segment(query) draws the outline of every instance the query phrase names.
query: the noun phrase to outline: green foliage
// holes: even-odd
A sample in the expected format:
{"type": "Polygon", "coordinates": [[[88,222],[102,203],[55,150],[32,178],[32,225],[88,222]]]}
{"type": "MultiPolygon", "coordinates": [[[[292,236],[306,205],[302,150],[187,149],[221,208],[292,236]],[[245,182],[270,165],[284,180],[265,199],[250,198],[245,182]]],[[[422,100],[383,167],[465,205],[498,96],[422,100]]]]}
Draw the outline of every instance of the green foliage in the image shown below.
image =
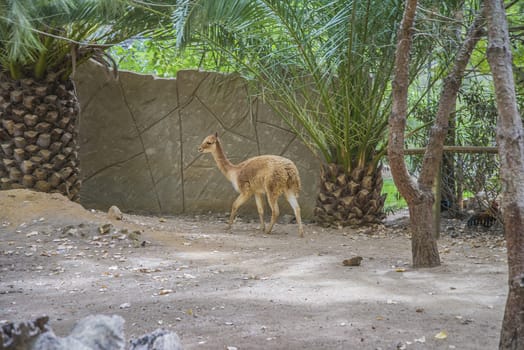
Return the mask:
{"type": "MultiPolygon", "coordinates": [[[[510,42],[512,50],[513,69],[515,78],[515,84],[517,95],[517,100],[520,111],[524,110],[524,2],[520,1],[506,1],[506,13],[509,29],[510,42]]],[[[472,56],[471,63],[477,74],[481,74],[487,76],[491,74],[489,65],[487,61],[486,53],[488,48],[487,38],[483,38],[479,43],[475,51],[472,56]]]]}
{"type": "MultiPolygon", "coordinates": [[[[468,146],[495,146],[495,130],[497,114],[494,98],[490,68],[486,59],[487,39],[480,40],[473,54],[461,87],[454,114],[451,115],[449,132],[445,145],[468,146]]],[[[442,192],[446,199],[459,200],[464,193],[476,193],[483,192],[489,198],[494,199],[501,187],[498,178],[499,166],[498,156],[491,154],[453,154],[445,153],[443,163],[442,192]]],[[[458,45],[462,40],[469,22],[473,16],[479,9],[479,4],[471,1],[461,3],[457,2],[457,7],[448,12],[448,16],[455,16],[458,20],[451,20],[435,31],[455,33],[447,36],[446,42],[433,48],[429,53],[432,63],[417,80],[416,85],[428,86],[429,77],[447,73],[444,67],[452,67],[458,45]]],[[[410,101],[412,108],[408,125],[408,146],[425,147],[437,112],[442,85],[438,83],[431,87],[426,95],[422,96],[411,90],[410,101]]],[[[517,33],[524,23],[524,15],[518,2],[508,2],[508,18],[512,18],[510,22],[510,32],[517,33]]],[[[516,82],[519,90],[519,68],[520,60],[518,56],[523,43],[522,36],[515,35],[512,41],[516,82]]],[[[416,174],[420,169],[422,156],[412,156],[407,158],[411,172],[416,174]]],[[[520,90],[524,81],[521,77],[520,90]]]]}
{"type": "Polygon", "coordinates": [[[397,189],[392,179],[384,179],[382,191],[382,194],[387,194],[386,200],[384,206],[384,212],[388,213],[394,211],[401,209],[407,208],[407,204],[404,198],[400,194],[397,189]]]}
{"type": "MultiPolygon", "coordinates": [[[[267,0],[181,0],[173,15],[173,30],[166,40],[140,39],[113,50],[121,68],[164,76],[174,76],[180,68],[198,68],[222,71],[238,71],[252,82],[253,92],[267,102],[323,161],[341,164],[348,170],[366,163],[376,164],[384,152],[390,101],[389,96],[396,30],[403,6],[401,1],[364,1],[328,0],[302,2],[267,0]]],[[[449,70],[467,27],[479,10],[481,1],[448,0],[440,2],[420,1],[413,55],[413,86],[410,90],[410,107],[408,146],[424,146],[436,112],[441,86],[440,80],[449,70]]],[[[482,112],[492,113],[493,109],[485,107],[485,92],[480,93],[473,82],[465,81],[457,107],[456,145],[491,144],[494,119],[482,112]]],[[[512,27],[516,78],[523,59],[522,46],[523,3],[510,2],[514,5],[507,10],[512,27]]],[[[482,77],[489,69],[485,58],[486,42],[481,41],[474,54],[469,72],[487,89],[489,80],[482,77]]]]}
{"type": "Polygon", "coordinates": [[[58,0],[54,1],[42,0],[18,0],[14,1],[0,0],[0,72],[6,72],[14,79],[25,77],[43,78],[47,72],[59,72],[63,78],[68,78],[76,64],[81,64],[91,57],[104,60],[104,50],[111,46],[135,35],[153,30],[158,30],[162,22],[170,19],[169,17],[151,7],[128,0],[58,0]]]}
{"type": "MultiPolygon", "coordinates": [[[[447,145],[464,146],[495,146],[497,110],[490,80],[487,76],[471,74],[464,81],[457,103],[456,111],[453,117],[447,140],[447,145]]],[[[447,191],[458,197],[465,192],[476,193],[483,192],[490,198],[494,199],[500,191],[500,184],[498,176],[499,168],[498,156],[491,154],[462,154],[446,154],[445,156],[453,159],[451,168],[444,168],[443,179],[443,190],[448,186],[452,186],[447,191]]],[[[410,144],[417,147],[425,147],[430,131],[431,121],[437,113],[438,103],[437,99],[428,99],[414,108],[412,121],[418,121],[417,126],[424,126],[411,134],[410,144]]],[[[422,161],[422,156],[412,156],[407,159],[412,172],[417,173],[420,169],[422,161]]],[[[470,73],[476,73],[473,69],[470,73]]]]}
{"type": "MultiPolygon", "coordinates": [[[[253,92],[265,100],[322,160],[343,165],[348,171],[364,164],[376,164],[385,152],[385,136],[390,106],[390,83],[395,47],[395,38],[403,7],[400,0],[372,1],[323,0],[303,2],[267,0],[248,1],[244,0],[178,1],[171,39],[160,41],[145,39],[114,51],[122,68],[165,76],[174,76],[179,69],[192,67],[222,71],[238,71],[252,82],[253,92]]],[[[424,1],[419,20],[420,32],[415,42],[412,75],[419,73],[426,59],[444,55],[449,51],[439,48],[456,46],[455,26],[463,24],[451,17],[462,2],[450,0],[438,3],[424,1]]],[[[413,96],[416,105],[443,74],[449,65],[431,64],[431,74],[417,81],[417,96],[413,96]]]]}
{"type": "MultiPolygon", "coordinates": [[[[403,12],[400,0],[374,1],[321,0],[308,2],[267,0],[250,1],[244,0],[202,0],[198,1],[180,1],[175,17],[173,36],[176,40],[177,49],[184,50],[185,57],[197,57],[199,67],[215,67],[220,70],[237,70],[252,82],[253,93],[264,99],[324,162],[342,164],[348,172],[365,164],[377,165],[385,150],[385,136],[390,103],[390,81],[394,60],[396,28],[403,12]]],[[[151,51],[154,58],[147,66],[163,75],[167,71],[159,66],[166,61],[158,48],[151,51]]]]}
{"type": "Polygon", "coordinates": [[[511,42],[513,58],[513,67],[515,78],[516,89],[518,105],[521,112],[524,111],[524,3],[520,0],[515,2],[510,2],[514,5],[507,9],[507,16],[509,28],[510,42],[511,42]]]}
{"type": "Polygon", "coordinates": [[[109,53],[117,62],[119,69],[132,71],[145,74],[152,74],[161,77],[174,77],[179,70],[194,68],[222,71],[229,71],[229,66],[218,67],[216,62],[208,55],[201,55],[197,53],[184,55],[179,54],[175,46],[174,40],[159,40],[148,38],[150,39],[136,39],[130,40],[120,45],[116,45],[110,48],[109,53]]]}

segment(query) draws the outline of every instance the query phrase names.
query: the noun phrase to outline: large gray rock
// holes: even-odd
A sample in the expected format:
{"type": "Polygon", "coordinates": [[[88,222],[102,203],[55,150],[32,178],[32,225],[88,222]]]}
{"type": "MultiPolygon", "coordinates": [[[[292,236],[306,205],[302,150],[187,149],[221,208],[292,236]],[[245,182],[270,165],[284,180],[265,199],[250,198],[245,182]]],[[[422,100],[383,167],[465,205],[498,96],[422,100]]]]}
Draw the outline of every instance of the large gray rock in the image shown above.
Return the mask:
{"type": "Polygon", "coordinates": [[[174,333],[162,329],[158,329],[153,332],[145,335],[135,340],[131,340],[129,350],[182,350],[182,346],[179,337],[174,333]]]}
{"type": "Polygon", "coordinates": [[[24,350],[31,349],[36,340],[43,334],[48,332],[52,332],[47,323],[49,319],[47,316],[37,318],[33,321],[27,321],[16,323],[9,323],[5,324],[0,327],[0,350],[8,349],[11,350],[24,350]]]}
{"type": "MultiPolygon", "coordinates": [[[[110,316],[102,315],[90,315],[77,322],[69,335],[65,337],[57,337],[47,323],[49,317],[42,317],[32,321],[21,322],[16,324],[10,323],[0,327],[0,350],[109,350],[123,350],[126,344],[124,336],[124,319],[117,315],[110,316]]],[[[158,329],[137,339],[130,340],[128,350],[183,350],[179,337],[174,333],[162,329],[158,329]]]]}

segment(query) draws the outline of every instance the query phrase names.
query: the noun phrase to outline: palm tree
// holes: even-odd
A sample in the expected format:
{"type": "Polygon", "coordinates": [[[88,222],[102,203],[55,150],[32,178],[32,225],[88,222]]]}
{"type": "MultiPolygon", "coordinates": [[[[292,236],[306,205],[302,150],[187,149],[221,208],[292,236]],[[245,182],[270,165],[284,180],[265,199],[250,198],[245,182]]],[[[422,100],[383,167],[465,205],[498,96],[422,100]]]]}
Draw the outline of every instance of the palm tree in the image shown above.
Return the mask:
{"type": "Polygon", "coordinates": [[[380,161],[385,152],[385,136],[390,105],[390,82],[394,60],[396,28],[402,16],[401,0],[374,1],[320,0],[313,1],[245,0],[188,0],[179,2],[174,25],[178,48],[202,53],[202,57],[214,56],[219,66],[225,62],[253,82],[254,91],[295,131],[321,162],[320,188],[315,209],[316,218],[320,224],[339,226],[356,225],[376,222],[382,218],[385,196],[381,194],[382,182],[380,161]]]}
{"type": "Polygon", "coordinates": [[[79,105],[71,75],[79,65],[91,58],[110,64],[104,51],[112,45],[159,25],[163,17],[152,8],[132,1],[94,0],[20,0],[14,1],[0,0],[0,189],[29,188],[47,192],[59,192],[76,201],[80,189],[77,132],[79,105]]]}

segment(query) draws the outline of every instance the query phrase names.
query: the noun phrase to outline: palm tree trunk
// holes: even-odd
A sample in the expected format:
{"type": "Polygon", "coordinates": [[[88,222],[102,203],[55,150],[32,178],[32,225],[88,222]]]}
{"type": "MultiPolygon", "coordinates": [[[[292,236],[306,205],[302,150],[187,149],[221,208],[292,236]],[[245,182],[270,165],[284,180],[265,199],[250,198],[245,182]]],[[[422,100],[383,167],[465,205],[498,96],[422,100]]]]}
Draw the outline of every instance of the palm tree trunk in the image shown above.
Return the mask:
{"type": "Polygon", "coordinates": [[[45,192],[59,192],[73,200],[77,200],[80,187],[77,145],[77,122],[80,109],[72,80],[60,81],[57,75],[49,74],[45,80],[39,81],[31,79],[12,80],[4,74],[0,74],[0,189],[27,188],[45,192]]]}
{"type": "Polygon", "coordinates": [[[334,163],[321,166],[321,172],[320,189],[314,213],[319,224],[326,226],[357,226],[380,222],[384,217],[383,208],[386,196],[381,193],[383,183],[381,170],[381,166],[375,167],[371,165],[358,168],[347,174],[343,167],[334,163]]]}

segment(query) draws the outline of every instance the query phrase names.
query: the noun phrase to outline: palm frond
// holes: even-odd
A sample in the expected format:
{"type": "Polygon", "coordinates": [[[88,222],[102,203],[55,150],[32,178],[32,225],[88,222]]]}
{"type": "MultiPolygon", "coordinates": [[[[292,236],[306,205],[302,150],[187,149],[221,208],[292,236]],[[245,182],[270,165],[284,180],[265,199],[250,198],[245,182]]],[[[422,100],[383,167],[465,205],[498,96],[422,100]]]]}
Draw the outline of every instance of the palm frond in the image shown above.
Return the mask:
{"type": "Polygon", "coordinates": [[[391,77],[396,29],[401,13],[400,0],[379,1],[362,1],[328,0],[304,2],[269,0],[245,1],[203,1],[187,2],[180,9],[174,25],[180,47],[217,52],[235,66],[246,76],[252,78],[259,93],[312,150],[320,153],[324,161],[342,164],[348,171],[364,162],[368,162],[383,149],[389,103],[389,81],[391,77]]]}
{"type": "MultiPolygon", "coordinates": [[[[233,67],[253,83],[253,91],[261,96],[303,140],[314,151],[326,162],[342,165],[348,172],[365,164],[376,164],[385,152],[387,124],[391,102],[390,96],[397,28],[401,20],[403,4],[402,0],[318,0],[306,1],[254,0],[182,0],[175,14],[173,28],[178,48],[198,53],[203,57],[210,55],[218,57],[217,64],[233,67]]],[[[438,5],[448,11],[434,10],[420,11],[427,17],[431,14],[433,20],[422,24],[411,69],[412,77],[423,69],[429,57],[428,48],[432,46],[431,25],[440,29],[435,13],[452,13],[460,1],[450,0],[438,5]]],[[[436,72],[426,84],[429,88],[442,72],[436,72]]],[[[448,23],[452,19],[444,18],[443,22],[448,23]]],[[[437,5],[427,2],[429,7],[437,5]]]]}
{"type": "Polygon", "coordinates": [[[162,30],[162,26],[171,22],[170,16],[157,9],[152,5],[138,4],[131,0],[58,0],[54,1],[40,0],[27,0],[7,1],[0,1],[0,38],[0,69],[5,71],[9,70],[12,77],[28,75],[41,78],[45,72],[64,68],[65,75],[72,70],[71,50],[84,48],[80,53],[87,57],[91,54],[139,34],[162,30]],[[85,48],[94,48],[87,51],[85,48]]]}

